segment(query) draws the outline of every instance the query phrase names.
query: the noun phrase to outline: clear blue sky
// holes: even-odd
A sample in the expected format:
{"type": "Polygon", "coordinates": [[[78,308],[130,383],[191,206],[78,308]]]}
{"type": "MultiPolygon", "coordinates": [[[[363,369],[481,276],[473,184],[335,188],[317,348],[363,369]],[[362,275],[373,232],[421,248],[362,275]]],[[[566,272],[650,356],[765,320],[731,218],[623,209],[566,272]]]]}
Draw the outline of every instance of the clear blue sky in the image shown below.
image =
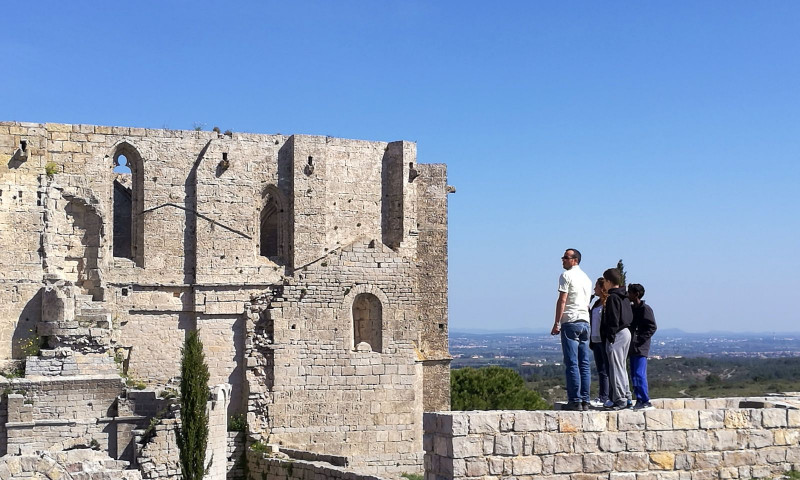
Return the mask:
{"type": "Polygon", "coordinates": [[[584,252],[583,268],[594,278],[623,258],[632,281],[644,284],[661,327],[690,330],[800,331],[800,211],[800,2],[715,1],[711,2],[433,2],[429,1],[299,2],[12,2],[4,6],[0,116],[4,120],[77,123],[190,129],[196,123],[239,131],[267,133],[303,133],[378,140],[406,139],[418,142],[418,161],[448,163],[450,181],[459,191],[450,197],[450,329],[472,328],[548,330],[552,320],[563,249],[574,246],[584,252]]]}

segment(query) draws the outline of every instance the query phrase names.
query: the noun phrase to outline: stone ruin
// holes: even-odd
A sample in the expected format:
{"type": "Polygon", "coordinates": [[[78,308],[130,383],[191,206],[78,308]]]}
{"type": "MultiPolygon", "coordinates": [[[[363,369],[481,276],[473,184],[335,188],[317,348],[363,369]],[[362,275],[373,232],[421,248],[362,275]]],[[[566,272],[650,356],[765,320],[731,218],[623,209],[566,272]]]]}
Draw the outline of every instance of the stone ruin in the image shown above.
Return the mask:
{"type": "Polygon", "coordinates": [[[285,471],[325,461],[329,477],[421,471],[423,460],[423,411],[449,410],[449,363],[447,323],[447,195],[446,170],[443,164],[417,164],[416,145],[402,140],[388,143],[302,135],[269,135],[74,125],[0,122],[0,366],[5,374],[0,379],[0,478],[177,478],[180,474],[174,428],[181,420],[175,401],[183,341],[188,331],[197,330],[203,342],[211,377],[209,479],[266,476],[271,464],[285,471]],[[228,432],[229,423],[245,424],[247,432],[228,432]]]}
{"type": "Polygon", "coordinates": [[[414,143],[354,141],[328,137],[268,135],[0,122],[0,367],[0,480],[31,478],[87,480],[181,478],[175,432],[181,417],[176,404],[181,348],[187,331],[199,331],[210,370],[208,480],[362,480],[425,471],[425,480],[529,479],[544,480],[699,480],[773,477],[800,466],[800,394],[754,398],[654,400],[658,410],[610,412],[450,412],[447,319],[447,195],[455,190],[447,185],[445,165],[417,164],[414,143]]]}

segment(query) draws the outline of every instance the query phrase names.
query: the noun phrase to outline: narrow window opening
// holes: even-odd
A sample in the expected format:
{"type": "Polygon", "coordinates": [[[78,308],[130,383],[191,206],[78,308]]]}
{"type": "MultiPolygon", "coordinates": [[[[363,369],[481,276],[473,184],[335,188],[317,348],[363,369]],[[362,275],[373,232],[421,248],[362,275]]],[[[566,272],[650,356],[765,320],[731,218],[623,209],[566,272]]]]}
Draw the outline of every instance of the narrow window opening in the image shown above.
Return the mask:
{"type": "Polygon", "coordinates": [[[352,309],[353,318],[354,346],[354,350],[361,350],[359,344],[366,343],[373,352],[382,352],[382,306],[380,301],[375,295],[367,293],[363,293],[356,296],[352,309]]]}
{"type": "Polygon", "coordinates": [[[307,164],[310,166],[313,166],[313,158],[312,156],[308,156],[307,164]]]}
{"type": "Polygon", "coordinates": [[[143,182],[142,160],[135,148],[125,142],[114,151],[112,168],[113,174],[113,242],[112,249],[114,257],[133,259],[139,265],[143,265],[142,248],[144,239],[143,224],[140,215],[143,209],[143,195],[144,191],[143,182]]]}
{"type": "Polygon", "coordinates": [[[277,257],[279,253],[279,219],[277,206],[274,197],[270,195],[270,197],[263,209],[261,214],[260,237],[260,255],[267,257],[277,257]]]}
{"type": "Polygon", "coordinates": [[[227,152],[223,152],[222,155],[222,157],[223,161],[227,161],[228,157],[228,156],[227,152]]]}
{"type": "Polygon", "coordinates": [[[21,140],[20,143],[20,148],[22,152],[26,152],[27,150],[27,140],[21,140]]]}

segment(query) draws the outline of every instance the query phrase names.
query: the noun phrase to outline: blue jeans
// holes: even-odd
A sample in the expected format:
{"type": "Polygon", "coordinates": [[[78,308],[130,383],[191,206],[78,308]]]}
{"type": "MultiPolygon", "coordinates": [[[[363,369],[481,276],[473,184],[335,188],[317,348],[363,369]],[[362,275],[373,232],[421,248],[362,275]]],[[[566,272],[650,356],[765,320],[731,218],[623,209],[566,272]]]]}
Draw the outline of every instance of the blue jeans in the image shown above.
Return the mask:
{"type": "Polygon", "coordinates": [[[561,324],[561,340],[564,362],[566,369],[566,381],[568,402],[589,402],[591,375],[589,346],[590,334],[589,322],[571,322],[561,324]]]}
{"type": "Polygon", "coordinates": [[[647,357],[639,355],[631,355],[630,359],[631,377],[634,397],[640,402],[644,403],[650,401],[648,384],[647,379],[647,357]]]}

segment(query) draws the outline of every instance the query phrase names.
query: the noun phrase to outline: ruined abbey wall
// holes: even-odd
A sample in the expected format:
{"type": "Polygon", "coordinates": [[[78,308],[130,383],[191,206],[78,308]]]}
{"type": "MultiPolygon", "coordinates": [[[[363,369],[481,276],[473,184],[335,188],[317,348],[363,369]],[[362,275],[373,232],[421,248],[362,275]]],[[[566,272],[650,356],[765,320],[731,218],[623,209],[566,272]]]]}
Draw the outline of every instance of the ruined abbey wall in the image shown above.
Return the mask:
{"type": "Polygon", "coordinates": [[[75,358],[55,355],[28,361],[29,375],[57,376],[84,373],[87,355],[105,352],[116,361],[96,364],[105,373],[115,365],[128,379],[156,389],[172,385],[179,374],[180,352],[187,330],[199,329],[213,384],[232,384],[229,413],[247,413],[253,433],[293,448],[352,457],[357,465],[378,466],[421,463],[423,411],[449,407],[449,356],[447,346],[447,187],[444,165],[418,165],[413,142],[376,142],[320,137],[160,130],[120,127],[0,122],[0,362],[8,368],[31,353],[26,340],[41,336],[47,349],[67,348],[79,352],[75,358]]]}

